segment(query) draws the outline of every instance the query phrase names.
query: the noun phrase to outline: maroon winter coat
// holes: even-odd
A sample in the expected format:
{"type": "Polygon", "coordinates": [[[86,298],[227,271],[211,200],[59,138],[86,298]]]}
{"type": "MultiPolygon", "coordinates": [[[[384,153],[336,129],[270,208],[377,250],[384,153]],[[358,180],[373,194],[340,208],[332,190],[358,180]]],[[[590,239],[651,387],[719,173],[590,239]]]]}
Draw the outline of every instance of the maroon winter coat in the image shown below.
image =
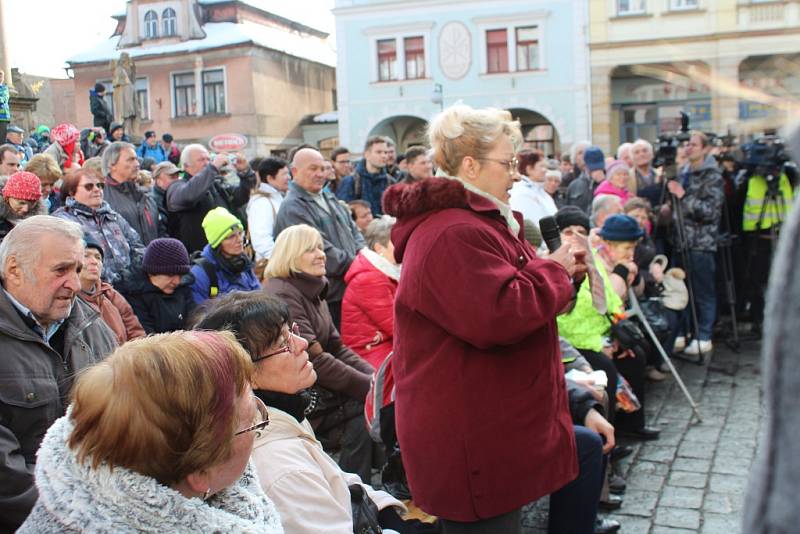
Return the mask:
{"type": "Polygon", "coordinates": [[[514,237],[493,202],[467,191],[459,181],[433,177],[412,185],[397,184],[386,191],[383,211],[398,218],[392,232],[396,259],[404,265],[395,303],[394,375],[396,382],[396,425],[405,468],[415,503],[427,513],[458,521],[474,521],[507,513],[556,490],[577,477],[577,455],[559,349],[556,314],[566,306],[574,293],[566,269],[552,261],[539,259],[520,233],[514,237]]]}

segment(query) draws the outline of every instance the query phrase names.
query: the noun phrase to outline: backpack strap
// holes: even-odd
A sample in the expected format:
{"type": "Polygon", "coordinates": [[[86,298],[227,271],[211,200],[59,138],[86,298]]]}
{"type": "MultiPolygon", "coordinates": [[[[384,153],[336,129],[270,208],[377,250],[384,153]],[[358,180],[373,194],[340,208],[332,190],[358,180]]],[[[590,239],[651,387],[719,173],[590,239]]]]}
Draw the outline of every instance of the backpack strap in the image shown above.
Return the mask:
{"type": "Polygon", "coordinates": [[[193,253],[192,258],[193,263],[200,266],[208,277],[210,286],[209,289],[209,298],[215,298],[219,293],[219,285],[216,270],[213,264],[206,258],[201,255],[198,250],[198,252],[193,253]]]}

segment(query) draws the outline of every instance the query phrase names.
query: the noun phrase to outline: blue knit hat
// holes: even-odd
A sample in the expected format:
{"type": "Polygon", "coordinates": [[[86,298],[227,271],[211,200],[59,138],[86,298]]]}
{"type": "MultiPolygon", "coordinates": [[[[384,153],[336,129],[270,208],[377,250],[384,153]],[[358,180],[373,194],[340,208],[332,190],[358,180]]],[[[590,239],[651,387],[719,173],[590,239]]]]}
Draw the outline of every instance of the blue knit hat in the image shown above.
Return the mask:
{"type": "Polygon", "coordinates": [[[603,170],[605,169],[605,158],[601,149],[596,146],[587,147],[584,153],[584,162],[588,171],[603,170]]]}
{"type": "Polygon", "coordinates": [[[619,214],[607,218],[604,223],[599,235],[606,241],[621,242],[632,242],[637,241],[644,235],[644,231],[640,227],[636,220],[627,215],[619,214]]]}

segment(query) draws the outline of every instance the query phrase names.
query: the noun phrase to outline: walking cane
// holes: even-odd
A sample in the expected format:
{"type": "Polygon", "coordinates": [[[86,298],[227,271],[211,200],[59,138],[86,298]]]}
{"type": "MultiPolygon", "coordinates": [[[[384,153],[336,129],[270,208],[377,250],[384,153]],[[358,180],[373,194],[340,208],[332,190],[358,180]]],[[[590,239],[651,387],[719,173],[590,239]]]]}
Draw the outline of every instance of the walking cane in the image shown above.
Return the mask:
{"type": "Polygon", "coordinates": [[[627,316],[634,316],[638,317],[650,338],[671,371],[681,389],[688,401],[699,422],[703,421],[697,405],[694,401],[692,397],[669,357],[655,334],[641,309],[637,298],[632,288],[628,288],[630,309],[625,311],[627,316]]]}

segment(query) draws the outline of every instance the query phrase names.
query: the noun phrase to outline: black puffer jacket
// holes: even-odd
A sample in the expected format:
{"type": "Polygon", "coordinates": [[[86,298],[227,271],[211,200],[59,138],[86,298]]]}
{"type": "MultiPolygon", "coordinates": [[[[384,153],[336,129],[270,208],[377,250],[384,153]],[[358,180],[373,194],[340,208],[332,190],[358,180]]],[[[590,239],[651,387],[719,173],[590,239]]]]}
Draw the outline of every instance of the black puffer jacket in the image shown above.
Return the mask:
{"type": "Polygon", "coordinates": [[[140,271],[116,289],[126,298],[143,327],[148,334],[169,332],[186,329],[186,323],[195,306],[191,291],[193,277],[189,274],[185,275],[177,289],[171,294],[165,294],[150,282],[146,274],[140,271]]]}

